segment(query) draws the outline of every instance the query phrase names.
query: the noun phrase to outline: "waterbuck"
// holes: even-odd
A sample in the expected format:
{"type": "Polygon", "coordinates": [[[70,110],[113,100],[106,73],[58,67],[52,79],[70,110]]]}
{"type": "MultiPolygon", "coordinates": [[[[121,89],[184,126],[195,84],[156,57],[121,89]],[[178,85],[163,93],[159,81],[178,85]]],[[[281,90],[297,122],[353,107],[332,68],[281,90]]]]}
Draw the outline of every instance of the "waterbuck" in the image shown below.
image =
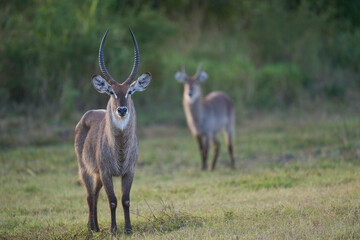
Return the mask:
{"type": "Polygon", "coordinates": [[[176,72],[175,77],[179,82],[184,84],[183,105],[188,126],[196,139],[197,139],[200,150],[202,161],[202,170],[207,170],[207,159],[209,144],[211,140],[214,148],[214,154],[211,169],[215,169],[217,159],[219,154],[220,144],[217,138],[217,132],[224,131],[226,135],[226,141],[228,152],[230,156],[230,166],[233,170],[235,167],[233,152],[232,142],[234,134],[235,112],[233,101],[223,92],[212,92],[204,98],[202,96],[200,84],[206,80],[208,76],[202,69],[200,64],[195,75],[191,77],[186,73],[185,66],[183,66],[181,72],[176,72]]]}
{"type": "Polygon", "coordinates": [[[137,161],[139,150],[137,137],[135,132],[136,128],[136,114],[133,102],[130,96],[136,91],[144,91],[151,81],[151,73],[142,74],[136,81],[132,82],[137,72],[139,64],[139,51],[135,37],[129,26],[133,42],[135,55],[133,68],[129,76],[124,82],[120,84],[114,80],[108,72],[105,66],[103,54],[103,47],[108,31],[107,30],[101,41],[99,52],[99,65],[104,78],[98,75],[92,76],[92,83],[97,92],[109,94],[110,98],[107,104],[106,110],[91,110],[85,113],[75,128],[75,149],[77,157],[79,169],[79,175],[86,189],[87,194],[88,212],[88,223],[91,230],[99,231],[97,216],[97,202],[100,189],[104,186],[108,199],[111,216],[111,231],[115,233],[117,229],[116,220],[116,215],[117,199],[114,192],[112,176],[121,176],[122,180],[122,195],[121,202],[123,207],[125,222],[125,232],[131,234],[132,230],[129,213],[130,201],[130,191],[134,175],[134,168],[137,161]]]}

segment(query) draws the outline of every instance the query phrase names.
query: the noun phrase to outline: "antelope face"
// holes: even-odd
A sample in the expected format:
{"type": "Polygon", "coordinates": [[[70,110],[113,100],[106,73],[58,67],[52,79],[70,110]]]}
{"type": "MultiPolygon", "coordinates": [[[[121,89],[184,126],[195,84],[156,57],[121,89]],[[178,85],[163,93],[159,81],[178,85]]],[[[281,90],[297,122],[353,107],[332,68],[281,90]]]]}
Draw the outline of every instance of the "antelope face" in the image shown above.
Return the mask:
{"type": "Polygon", "coordinates": [[[201,96],[201,92],[199,84],[197,81],[190,78],[189,79],[189,80],[184,83],[184,97],[186,98],[187,102],[192,103],[201,96]]]}
{"type": "Polygon", "coordinates": [[[185,98],[187,102],[192,103],[201,96],[201,94],[200,83],[201,83],[207,79],[207,74],[205,71],[201,71],[201,66],[199,66],[197,73],[193,76],[192,77],[188,76],[184,68],[183,68],[182,72],[176,72],[175,75],[175,79],[184,84],[184,98],[185,98]]]}
{"type": "Polygon", "coordinates": [[[113,115],[120,119],[123,118],[127,117],[127,116],[130,111],[129,101],[130,95],[127,95],[127,92],[130,86],[126,84],[118,84],[116,83],[111,86],[115,93],[116,93],[117,97],[113,96],[111,98],[113,115]]]}
{"type": "Polygon", "coordinates": [[[93,85],[98,92],[102,93],[106,93],[111,96],[111,103],[113,115],[114,116],[119,119],[123,119],[127,117],[131,110],[131,105],[129,104],[131,101],[131,96],[134,92],[139,91],[144,91],[150,83],[151,79],[151,75],[152,74],[148,73],[143,74],[135,81],[130,85],[125,82],[121,84],[113,81],[111,85],[107,83],[107,81],[98,75],[93,76],[92,81],[93,85]]]}

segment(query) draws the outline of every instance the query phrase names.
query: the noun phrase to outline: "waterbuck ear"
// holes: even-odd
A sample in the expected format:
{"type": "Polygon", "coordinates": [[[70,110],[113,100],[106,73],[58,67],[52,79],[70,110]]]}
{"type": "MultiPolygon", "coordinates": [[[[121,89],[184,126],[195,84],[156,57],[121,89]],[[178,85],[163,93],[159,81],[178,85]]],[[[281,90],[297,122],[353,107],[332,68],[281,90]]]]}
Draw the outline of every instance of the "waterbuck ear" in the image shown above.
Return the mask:
{"type": "Polygon", "coordinates": [[[174,76],[177,81],[181,83],[184,83],[185,81],[185,75],[182,73],[178,71],[179,72],[176,72],[174,76]]]}
{"type": "Polygon", "coordinates": [[[132,95],[134,92],[139,91],[144,91],[150,83],[152,78],[151,73],[147,72],[147,73],[142,74],[136,81],[131,84],[127,92],[126,97],[129,95],[132,95]]]}
{"type": "Polygon", "coordinates": [[[208,74],[204,71],[202,71],[197,78],[198,81],[201,82],[205,81],[208,77],[208,74]]]}
{"type": "Polygon", "coordinates": [[[94,75],[92,78],[92,83],[94,87],[98,92],[103,93],[107,93],[109,95],[114,95],[115,98],[117,98],[117,96],[110,85],[106,82],[106,80],[102,78],[102,77],[98,75],[94,75]]]}

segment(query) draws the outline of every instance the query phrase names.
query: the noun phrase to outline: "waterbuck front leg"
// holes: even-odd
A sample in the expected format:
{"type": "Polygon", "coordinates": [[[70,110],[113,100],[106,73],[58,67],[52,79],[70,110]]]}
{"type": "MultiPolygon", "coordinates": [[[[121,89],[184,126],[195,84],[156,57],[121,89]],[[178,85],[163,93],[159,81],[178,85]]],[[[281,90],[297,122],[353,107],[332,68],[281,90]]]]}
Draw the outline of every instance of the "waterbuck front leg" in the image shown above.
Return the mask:
{"type": "MultiPolygon", "coordinates": [[[[200,152],[201,159],[203,162],[203,140],[201,135],[197,135],[196,137],[198,144],[200,152]]],[[[203,167],[204,169],[204,164],[203,167]]]]}
{"type": "Polygon", "coordinates": [[[197,135],[196,137],[198,142],[199,147],[202,161],[202,170],[206,170],[207,168],[207,155],[208,151],[209,139],[208,140],[206,136],[204,142],[203,141],[203,137],[201,135],[197,135]]]}
{"type": "Polygon", "coordinates": [[[220,147],[220,143],[216,136],[214,135],[212,140],[214,151],[213,161],[212,164],[211,169],[212,171],[215,170],[217,160],[219,153],[220,147]]]}
{"type": "Polygon", "coordinates": [[[100,190],[102,187],[103,186],[99,175],[96,175],[94,178],[94,191],[95,195],[94,208],[94,215],[95,231],[99,231],[98,221],[97,216],[97,203],[99,195],[100,190]]]}
{"type": "Polygon", "coordinates": [[[203,151],[202,154],[203,154],[202,159],[202,170],[207,170],[207,159],[209,146],[210,138],[209,136],[205,136],[204,139],[203,151]]]}
{"type": "Polygon", "coordinates": [[[79,175],[80,175],[82,181],[85,186],[87,194],[86,199],[87,199],[88,209],[88,225],[90,229],[97,232],[99,229],[96,218],[96,198],[94,190],[94,181],[93,177],[86,172],[81,170],[79,175]]]}
{"type": "Polygon", "coordinates": [[[124,215],[125,223],[125,233],[127,234],[131,234],[132,232],[132,228],[131,224],[129,211],[130,205],[130,192],[134,175],[134,173],[129,172],[123,176],[122,179],[122,203],[124,215]]]}
{"type": "Polygon", "coordinates": [[[112,176],[106,173],[101,173],[101,179],[103,184],[108,198],[109,206],[111,214],[111,232],[114,233],[117,231],[116,217],[117,199],[114,192],[113,187],[113,185],[112,176]]]}

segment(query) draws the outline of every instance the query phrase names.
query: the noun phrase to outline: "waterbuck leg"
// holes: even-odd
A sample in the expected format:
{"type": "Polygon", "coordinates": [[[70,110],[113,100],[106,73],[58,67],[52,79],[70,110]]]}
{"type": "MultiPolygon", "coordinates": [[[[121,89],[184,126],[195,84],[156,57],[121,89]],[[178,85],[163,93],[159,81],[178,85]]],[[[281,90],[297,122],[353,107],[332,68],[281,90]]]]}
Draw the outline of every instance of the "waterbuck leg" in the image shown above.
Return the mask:
{"type": "Polygon", "coordinates": [[[207,170],[207,160],[209,145],[209,139],[210,139],[207,135],[205,138],[203,149],[202,167],[202,170],[207,170]]]}
{"type": "Polygon", "coordinates": [[[220,143],[215,135],[212,140],[214,151],[213,151],[214,153],[212,165],[211,169],[212,171],[215,170],[217,160],[219,153],[220,147],[220,143]]]}
{"type": "Polygon", "coordinates": [[[108,198],[109,206],[111,214],[111,232],[115,233],[117,230],[116,217],[117,199],[114,192],[113,187],[112,177],[106,174],[102,173],[101,175],[101,179],[103,184],[108,198]]]}
{"type": "Polygon", "coordinates": [[[97,227],[96,229],[95,216],[96,213],[94,208],[95,204],[95,197],[93,181],[93,177],[84,171],[80,171],[80,173],[79,174],[86,189],[87,195],[86,197],[88,206],[88,225],[91,230],[95,231],[99,231],[99,230],[97,227]]]}
{"type": "Polygon", "coordinates": [[[129,212],[130,204],[130,192],[132,184],[134,174],[132,173],[126,173],[122,178],[122,204],[124,213],[125,225],[125,232],[126,234],[130,234],[132,233],[132,229],[129,212]]]}
{"type": "Polygon", "coordinates": [[[201,159],[203,163],[203,169],[204,171],[204,166],[203,157],[204,153],[202,152],[204,151],[203,144],[203,140],[201,135],[197,135],[196,137],[200,151],[201,159]]]}
{"type": "Polygon", "coordinates": [[[226,142],[228,151],[230,158],[230,167],[231,169],[235,169],[235,160],[233,154],[232,140],[232,136],[231,132],[227,132],[226,135],[226,142]]]}
{"type": "Polygon", "coordinates": [[[230,163],[230,167],[231,169],[235,169],[235,162],[233,154],[233,150],[232,145],[230,142],[228,146],[228,150],[230,157],[231,161],[230,163]]]}
{"type": "Polygon", "coordinates": [[[98,221],[97,216],[97,203],[100,190],[102,187],[102,183],[99,175],[96,175],[94,178],[94,192],[95,196],[94,207],[94,215],[95,231],[99,231],[98,221]]]}

